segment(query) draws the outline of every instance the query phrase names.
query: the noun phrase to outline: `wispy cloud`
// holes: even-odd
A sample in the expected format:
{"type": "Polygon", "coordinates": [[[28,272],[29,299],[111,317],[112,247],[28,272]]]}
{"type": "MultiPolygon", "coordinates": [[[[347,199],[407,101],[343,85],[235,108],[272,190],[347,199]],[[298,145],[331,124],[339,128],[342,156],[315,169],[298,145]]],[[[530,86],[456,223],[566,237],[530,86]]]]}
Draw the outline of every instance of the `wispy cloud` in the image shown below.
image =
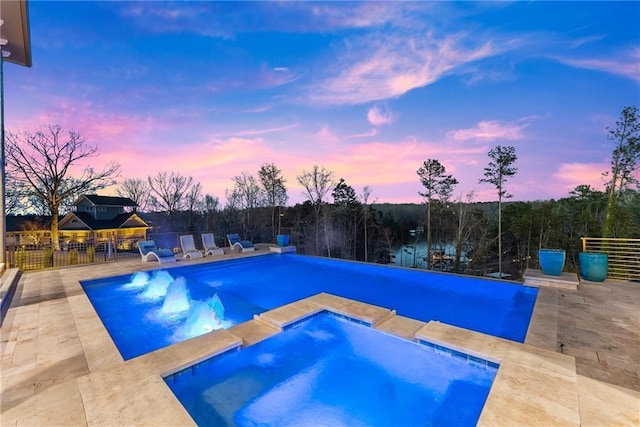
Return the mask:
{"type": "Polygon", "coordinates": [[[493,121],[482,121],[472,128],[455,130],[448,133],[447,137],[453,140],[459,141],[474,140],[494,141],[495,140],[519,140],[525,137],[523,130],[530,124],[528,123],[518,124],[513,122],[509,123],[505,123],[501,121],[495,120],[493,121]]]}
{"type": "Polygon", "coordinates": [[[297,123],[279,127],[260,129],[252,129],[235,132],[235,135],[240,136],[262,135],[265,134],[285,131],[293,129],[300,125],[297,123]]]}
{"type": "Polygon", "coordinates": [[[343,54],[337,60],[335,69],[339,71],[310,88],[309,98],[311,102],[323,104],[357,104],[399,97],[409,91],[432,83],[464,64],[494,55],[502,50],[490,41],[478,41],[463,33],[460,33],[439,37],[432,33],[411,34],[396,32],[392,33],[375,35],[346,44],[343,54]]]}
{"type": "Polygon", "coordinates": [[[353,134],[345,136],[345,138],[351,139],[360,138],[364,138],[376,136],[378,133],[377,129],[373,128],[372,129],[366,132],[353,134]]]}
{"type": "Polygon", "coordinates": [[[394,115],[385,103],[376,104],[370,108],[367,114],[367,119],[372,125],[377,126],[392,123],[394,119],[394,115]]]}
{"type": "Polygon", "coordinates": [[[624,77],[640,82],[640,48],[637,47],[621,55],[613,55],[605,59],[599,58],[591,58],[583,59],[560,57],[554,58],[564,64],[577,68],[581,68],[595,70],[604,72],[624,77]]]}

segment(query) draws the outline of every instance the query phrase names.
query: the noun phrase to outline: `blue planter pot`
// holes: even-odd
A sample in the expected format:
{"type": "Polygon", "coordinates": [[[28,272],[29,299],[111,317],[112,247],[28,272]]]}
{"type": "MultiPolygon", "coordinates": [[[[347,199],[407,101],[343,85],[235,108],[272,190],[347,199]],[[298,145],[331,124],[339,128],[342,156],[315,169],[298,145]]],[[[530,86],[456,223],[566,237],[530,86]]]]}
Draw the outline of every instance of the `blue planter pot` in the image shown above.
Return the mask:
{"type": "Polygon", "coordinates": [[[539,249],[539,262],[542,270],[544,274],[549,275],[559,276],[562,274],[562,270],[564,266],[565,260],[566,255],[564,250],[554,249],[539,249]]]}
{"type": "Polygon", "coordinates": [[[277,244],[281,247],[287,246],[289,243],[289,235],[287,234],[280,234],[282,235],[277,235],[277,244]]]}
{"type": "Polygon", "coordinates": [[[588,252],[579,253],[580,274],[583,279],[595,282],[602,282],[606,279],[608,271],[608,255],[604,253],[588,252]]]}

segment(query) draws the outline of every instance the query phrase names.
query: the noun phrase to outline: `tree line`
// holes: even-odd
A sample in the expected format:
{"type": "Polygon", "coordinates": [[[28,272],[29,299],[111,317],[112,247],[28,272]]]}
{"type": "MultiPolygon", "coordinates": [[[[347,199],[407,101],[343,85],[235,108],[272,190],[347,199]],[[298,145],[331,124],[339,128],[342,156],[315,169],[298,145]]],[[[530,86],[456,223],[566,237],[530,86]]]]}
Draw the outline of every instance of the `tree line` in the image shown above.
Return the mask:
{"type": "MultiPolygon", "coordinates": [[[[224,206],[216,196],[203,193],[202,184],[174,171],[162,171],[152,176],[123,179],[117,186],[117,194],[135,201],[142,216],[153,224],[155,231],[179,232],[209,230],[223,232],[240,231],[243,237],[258,242],[275,242],[275,235],[287,231],[301,253],[381,263],[390,263],[393,248],[412,242],[408,230],[426,229],[426,268],[439,268],[431,254],[448,245],[455,249],[450,271],[480,274],[489,270],[517,276],[527,267],[535,266],[538,247],[555,247],[567,250],[569,265],[577,265],[580,237],[640,237],[640,201],[637,175],[640,153],[638,112],[636,107],[625,107],[614,129],[607,128],[607,138],[614,144],[610,169],[603,174],[606,184],[604,193],[585,185],[578,186],[563,199],[531,202],[505,202],[512,196],[507,190],[508,180],[517,173],[515,147],[497,145],[488,152],[488,163],[478,181],[495,187],[497,201],[493,203],[476,203],[472,193],[453,201],[452,196],[458,182],[437,159],[426,159],[416,172],[425,190],[418,193],[425,199],[423,205],[381,205],[372,200],[373,189],[367,185],[360,194],[342,177],[337,179],[332,171],[318,164],[296,176],[296,180],[304,189],[305,202],[288,207],[287,183],[276,163],[264,163],[256,173],[243,172],[232,178],[233,187],[225,191],[224,206]]],[[[89,144],[76,132],[64,132],[60,126],[52,125],[36,132],[8,133],[6,138],[7,180],[7,213],[18,212],[53,216],[51,233],[53,241],[57,242],[57,216],[70,210],[73,202],[79,195],[93,193],[117,183],[121,166],[113,162],[99,171],[87,166],[78,176],[70,171],[81,161],[97,156],[98,148],[89,144]]]]}

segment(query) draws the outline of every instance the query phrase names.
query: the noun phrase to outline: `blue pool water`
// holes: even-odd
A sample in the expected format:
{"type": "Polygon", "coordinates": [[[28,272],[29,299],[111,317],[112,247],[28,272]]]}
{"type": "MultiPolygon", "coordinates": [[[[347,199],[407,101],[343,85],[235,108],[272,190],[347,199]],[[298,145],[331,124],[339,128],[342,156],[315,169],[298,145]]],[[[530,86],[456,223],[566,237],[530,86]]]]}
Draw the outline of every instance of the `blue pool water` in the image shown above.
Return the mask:
{"type": "Polygon", "coordinates": [[[272,254],[263,256],[184,266],[160,270],[147,277],[120,276],[80,282],[123,357],[129,359],[211,330],[251,320],[254,315],[321,292],[325,292],[395,310],[400,315],[427,322],[433,320],[520,342],[524,341],[538,289],[499,281],[297,255],[272,254]]]}
{"type": "Polygon", "coordinates": [[[329,314],[322,313],[311,317],[260,343],[212,358],[165,378],[167,384],[199,426],[318,426],[415,426],[420,425],[455,426],[476,425],[497,370],[496,364],[461,354],[446,353],[440,348],[411,342],[329,314]]]}

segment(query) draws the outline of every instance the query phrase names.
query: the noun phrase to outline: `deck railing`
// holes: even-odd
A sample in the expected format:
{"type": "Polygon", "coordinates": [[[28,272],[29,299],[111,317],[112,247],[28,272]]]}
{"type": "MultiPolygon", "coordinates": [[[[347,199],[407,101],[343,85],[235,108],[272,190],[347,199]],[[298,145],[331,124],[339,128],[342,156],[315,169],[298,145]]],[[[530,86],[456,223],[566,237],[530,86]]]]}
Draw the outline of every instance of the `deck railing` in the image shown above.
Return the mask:
{"type": "MultiPolygon", "coordinates": [[[[139,238],[114,239],[107,241],[98,241],[91,239],[81,242],[60,242],[60,249],[54,250],[50,239],[42,239],[36,244],[8,244],[6,250],[6,261],[7,267],[17,267],[24,271],[84,264],[119,261],[140,258],[137,242],[145,238],[139,238]]],[[[170,249],[177,253],[181,252],[179,236],[183,234],[194,234],[194,241],[197,248],[202,249],[201,232],[177,232],[155,233],[147,233],[146,239],[154,240],[158,247],[170,249]]],[[[215,232],[216,242],[220,247],[229,245],[221,232],[215,232]]]]}
{"type": "Polygon", "coordinates": [[[606,253],[608,256],[608,272],[607,279],[627,281],[640,281],[640,239],[608,238],[598,238],[582,237],[582,252],[593,252],[606,253]]]}

